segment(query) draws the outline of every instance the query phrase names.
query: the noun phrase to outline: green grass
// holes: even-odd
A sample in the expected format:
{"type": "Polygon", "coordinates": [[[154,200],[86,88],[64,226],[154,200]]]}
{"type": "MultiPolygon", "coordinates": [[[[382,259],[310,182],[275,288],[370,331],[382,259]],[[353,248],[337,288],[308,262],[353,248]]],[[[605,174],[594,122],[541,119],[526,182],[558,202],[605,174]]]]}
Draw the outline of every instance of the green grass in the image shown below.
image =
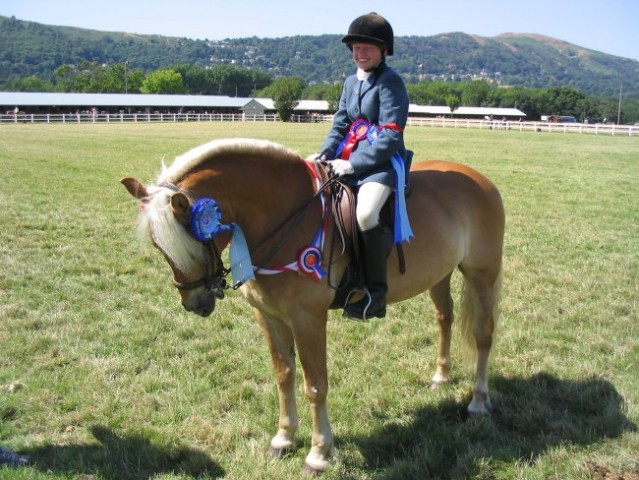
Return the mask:
{"type": "MultiPolygon", "coordinates": [[[[247,136],[278,141],[306,155],[319,147],[328,125],[202,123],[147,125],[0,125],[0,405],[0,444],[33,456],[34,466],[19,470],[0,470],[0,479],[80,479],[299,478],[310,441],[310,416],[300,388],[298,396],[302,418],[299,450],[283,460],[271,460],[266,451],[277,422],[277,396],[267,351],[249,306],[238,293],[231,293],[208,320],[183,312],[166,263],[157,252],[136,238],[137,206],[117,180],[125,174],[153,182],[162,162],[215,137],[247,136]]],[[[426,388],[434,371],[437,335],[430,301],[425,295],[389,307],[389,317],[366,324],[345,321],[334,311],[329,322],[330,411],[336,439],[334,467],[323,476],[329,479],[489,478],[494,479],[603,478],[601,471],[632,478],[639,473],[639,324],[637,300],[639,292],[639,142],[637,138],[419,128],[410,128],[405,136],[417,159],[437,158],[465,162],[487,174],[501,189],[507,212],[504,288],[501,323],[489,373],[495,408],[492,418],[465,418],[474,378],[454,337],[454,382],[433,393],[426,388]]]]}

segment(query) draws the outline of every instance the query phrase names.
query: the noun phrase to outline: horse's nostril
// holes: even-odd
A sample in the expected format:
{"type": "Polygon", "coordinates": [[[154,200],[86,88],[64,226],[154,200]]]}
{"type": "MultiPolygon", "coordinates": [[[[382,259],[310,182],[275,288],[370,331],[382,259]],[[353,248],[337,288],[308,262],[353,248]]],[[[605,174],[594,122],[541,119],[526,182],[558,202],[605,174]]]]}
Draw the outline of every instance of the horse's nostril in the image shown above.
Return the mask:
{"type": "Polygon", "coordinates": [[[203,317],[207,317],[212,313],[213,309],[214,308],[204,307],[199,309],[194,313],[196,313],[203,317]]]}

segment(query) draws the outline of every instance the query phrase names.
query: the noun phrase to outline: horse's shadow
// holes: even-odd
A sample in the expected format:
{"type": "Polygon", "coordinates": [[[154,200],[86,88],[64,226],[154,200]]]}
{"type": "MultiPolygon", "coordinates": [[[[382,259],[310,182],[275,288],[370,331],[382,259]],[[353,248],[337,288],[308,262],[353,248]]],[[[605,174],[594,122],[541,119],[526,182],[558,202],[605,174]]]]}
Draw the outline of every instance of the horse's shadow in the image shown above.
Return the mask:
{"type": "Polygon", "coordinates": [[[90,430],[98,442],[94,444],[57,446],[47,445],[28,450],[23,450],[19,453],[29,455],[33,460],[32,467],[41,471],[65,474],[96,475],[100,478],[116,480],[129,479],[144,479],[153,478],[161,474],[186,474],[194,477],[219,478],[225,476],[225,471],[205,453],[194,449],[183,447],[159,447],[143,436],[134,435],[125,437],[117,435],[111,430],[102,426],[95,426],[90,430]]]}
{"type": "Polygon", "coordinates": [[[355,443],[364,459],[365,468],[377,472],[379,478],[458,478],[479,475],[482,463],[517,462],[525,464],[533,461],[549,449],[559,445],[588,445],[605,438],[616,438],[626,431],[636,431],[636,426],[626,418],[623,398],[610,382],[597,378],[580,381],[565,381],[548,374],[541,373],[528,378],[493,378],[493,416],[467,417],[466,408],[470,396],[462,402],[449,401],[407,413],[408,420],[390,421],[382,411],[378,413],[380,420],[389,422],[371,435],[341,441],[355,443]]]}

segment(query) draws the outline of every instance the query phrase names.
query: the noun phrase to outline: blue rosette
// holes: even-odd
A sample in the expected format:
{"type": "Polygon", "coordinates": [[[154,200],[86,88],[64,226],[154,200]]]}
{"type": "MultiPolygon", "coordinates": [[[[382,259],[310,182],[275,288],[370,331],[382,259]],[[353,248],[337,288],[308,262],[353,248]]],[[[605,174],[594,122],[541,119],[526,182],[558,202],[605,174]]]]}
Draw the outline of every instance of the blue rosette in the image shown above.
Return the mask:
{"type": "Polygon", "coordinates": [[[192,234],[197,239],[205,242],[211,240],[220,233],[231,230],[230,225],[222,225],[221,220],[222,214],[217,202],[209,198],[200,198],[192,208],[190,224],[192,234]]]}

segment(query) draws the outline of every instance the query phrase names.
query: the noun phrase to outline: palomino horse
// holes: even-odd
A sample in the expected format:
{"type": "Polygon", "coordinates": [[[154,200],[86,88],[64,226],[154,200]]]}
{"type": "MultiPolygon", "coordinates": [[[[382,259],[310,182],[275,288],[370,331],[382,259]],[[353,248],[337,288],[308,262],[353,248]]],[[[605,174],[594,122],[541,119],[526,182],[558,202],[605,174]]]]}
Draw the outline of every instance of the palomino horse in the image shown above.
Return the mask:
{"type": "MultiPolygon", "coordinates": [[[[312,410],[312,445],[305,462],[312,471],[326,470],[334,443],[326,404],[328,389],[326,346],[327,313],[350,258],[338,248],[329,257],[327,240],[323,254],[325,276],[302,275],[299,268],[276,268],[281,265],[295,266],[298,253],[313,243],[320,226],[327,225],[326,238],[332,238],[331,211],[325,216],[321,195],[315,195],[319,184],[309,163],[285,147],[266,141],[243,139],[215,140],[181,155],[161,173],[155,186],[146,186],[131,177],[122,180],[129,193],[142,202],[141,224],[170,265],[185,308],[202,316],[210,316],[225,287],[224,276],[228,273],[219,254],[230,243],[233,230],[222,231],[210,241],[199,241],[193,232],[194,203],[203,198],[213,199],[219,207],[217,220],[240,227],[248,249],[255,276],[240,288],[252,307],[269,346],[279,394],[279,428],[270,445],[274,455],[294,449],[298,418],[295,396],[295,349],[304,372],[304,391],[312,410]]],[[[399,273],[397,251],[389,256],[388,283],[388,302],[402,301],[428,290],[435,307],[439,331],[438,353],[432,387],[450,380],[450,351],[453,310],[449,279],[456,267],[463,273],[462,331],[477,356],[475,390],[468,411],[473,414],[491,411],[487,380],[487,366],[497,317],[501,280],[502,251],[505,219],[500,193],[489,180],[468,166],[440,161],[414,163],[410,178],[412,191],[406,203],[415,237],[404,246],[406,273],[399,273]]]]}

